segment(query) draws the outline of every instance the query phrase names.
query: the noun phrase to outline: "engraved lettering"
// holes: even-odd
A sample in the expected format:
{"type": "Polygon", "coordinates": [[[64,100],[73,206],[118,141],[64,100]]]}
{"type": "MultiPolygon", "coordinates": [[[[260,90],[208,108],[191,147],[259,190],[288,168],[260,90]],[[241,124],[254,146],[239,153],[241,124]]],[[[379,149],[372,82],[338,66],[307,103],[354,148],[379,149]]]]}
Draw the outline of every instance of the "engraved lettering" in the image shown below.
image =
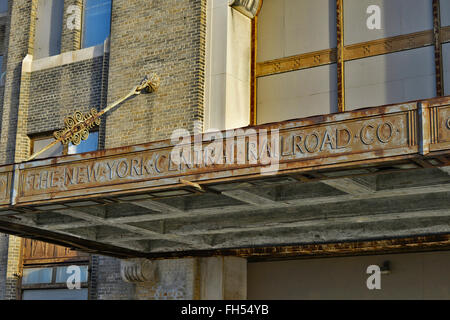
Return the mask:
{"type": "Polygon", "coordinates": [[[88,168],[86,167],[82,167],[78,168],[78,183],[84,183],[89,182],[88,173],[88,168]]]}
{"type": "Polygon", "coordinates": [[[159,155],[159,153],[156,157],[155,164],[155,170],[159,173],[163,173],[166,166],[166,164],[162,163],[162,161],[166,162],[167,158],[165,155],[159,155]]]}
{"type": "Polygon", "coordinates": [[[109,170],[109,179],[112,180],[114,175],[113,176],[114,170],[113,170],[115,167],[117,162],[115,161],[111,162],[113,163],[107,162],[106,163],[107,167],[109,170]]]}
{"type": "Polygon", "coordinates": [[[326,144],[327,144],[332,151],[334,149],[333,140],[331,136],[328,131],[329,130],[326,130],[324,136],[323,141],[321,146],[320,151],[324,151],[323,150],[326,144]]]}
{"type": "Polygon", "coordinates": [[[169,160],[168,171],[178,171],[180,169],[181,171],[181,163],[180,163],[177,168],[176,165],[178,164],[174,162],[172,158],[172,152],[169,156],[169,160]],[[175,167],[174,167],[171,165],[175,165],[175,167]]]}
{"type": "Polygon", "coordinates": [[[48,187],[48,182],[49,176],[48,171],[44,171],[40,173],[40,181],[38,190],[39,189],[47,189],[48,187]]]}
{"type": "Polygon", "coordinates": [[[127,160],[122,160],[124,159],[120,160],[118,165],[116,169],[116,173],[119,178],[124,178],[128,175],[129,165],[127,160]]]}
{"type": "Polygon", "coordinates": [[[132,159],[131,162],[131,168],[130,172],[131,176],[134,176],[134,174],[137,176],[142,176],[143,174],[143,167],[140,165],[142,161],[142,158],[141,160],[137,159],[132,159]]]}
{"type": "Polygon", "coordinates": [[[294,153],[297,154],[298,154],[297,150],[300,151],[301,154],[304,154],[305,152],[302,147],[303,136],[301,135],[297,135],[293,136],[293,143],[294,153]]]}
{"type": "Polygon", "coordinates": [[[352,136],[352,134],[349,129],[345,128],[343,129],[337,129],[336,132],[336,147],[337,149],[341,149],[345,148],[350,145],[352,136]],[[345,133],[346,137],[346,140],[343,139],[342,133],[345,133]]]}
{"type": "Polygon", "coordinates": [[[64,168],[64,186],[65,184],[67,187],[68,184],[72,185],[76,184],[76,177],[74,173],[75,173],[75,169],[73,168],[66,168],[68,167],[64,168]]]}
{"type": "Polygon", "coordinates": [[[100,165],[97,165],[96,167],[96,163],[94,163],[92,164],[87,166],[87,174],[88,180],[89,182],[94,181],[94,180],[98,182],[99,180],[100,172],[101,168],[100,165]]]}
{"type": "Polygon", "coordinates": [[[151,159],[147,159],[143,160],[143,168],[148,176],[153,174],[153,168],[154,168],[153,164],[153,160],[151,159]]]}
{"type": "Polygon", "coordinates": [[[305,141],[305,148],[309,153],[313,153],[316,152],[319,146],[320,142],[320,138],[318,134],[314,132],[314,133],[311,134],[306,136],[305,141]],[[312,145],[315,147],[312,147],[310,142],[311,142],[313,136],[315,141],[316,142],[312,145]]]}
{"type": "Polygon", "coordinates": [[[370,125],[365,125],[361,130],[360,137],[362,142],[366,145],[371,145],[374,143],[374,139],[373,138],[367,139],[367,133],[370,131],[367,129],[374,129],[374,126],[370,125]]]}
{"type": "Polygon", "coordinates": [[[55,173],[53,170],[50,175],[50,188],[53,188],[58,187],[57,181],[59,180],[57,179],[55,179],[55,173]]]}
{"type": "Polygon", "coordinates": [[[379,125],[377,129],[377,137],[380,142],[384,143],[388,143],[391,139],[393,137],[394,129],[392,124],[388,122],[385,123],[380,125],[379,125]],[[384,129],[388,129],[389,133],[390,134],[386,135],[386,130],[384,129]]]}
{"type": "MultiPolygon", "coordinates": [[[[294,145],[289,143],[288,142],[287,147],[290,147],[290,150],[286,151],[284,150],[286,150],[285,145],[286,147],[285,142],[288,139],[283,137],[280,138],[281,146],[281,155],[282,157],[286,156],[290,156],[293,155],[294,151],[294,145]]],[[[291,137],[292,139],[294,138],[292,137],[291,137]]]]}
{"type": "Polygon", "coordinates": [[[257,150],[257,142],[251,141],[250,140],[247,144],[247,159],[248,163],[252,164],[256,164],[258,159],[257,150]]]}

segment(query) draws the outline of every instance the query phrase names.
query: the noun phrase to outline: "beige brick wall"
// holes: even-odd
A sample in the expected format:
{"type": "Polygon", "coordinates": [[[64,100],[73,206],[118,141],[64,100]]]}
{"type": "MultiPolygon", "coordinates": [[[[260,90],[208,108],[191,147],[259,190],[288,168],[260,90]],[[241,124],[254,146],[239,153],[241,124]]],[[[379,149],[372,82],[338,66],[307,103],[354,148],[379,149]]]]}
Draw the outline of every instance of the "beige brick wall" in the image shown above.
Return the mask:
{"type": "Polygon", "coordinates": [[[154,94],[140,96],[125,103],[107,116],[105,148],[130,145],[168,138],[174,129],[183,127],[192,130],[195,120],[203,121],[203,106],[206,12],[206,0],[183,0],[151,1],[144,4],[138,0],[129,0],[125,1],[113,1],[109,79],[108,92],[108,102],[111,103],[125,94],[143,78],[146,73],[156,72],[161,78],[160,90],[154,94]]]}

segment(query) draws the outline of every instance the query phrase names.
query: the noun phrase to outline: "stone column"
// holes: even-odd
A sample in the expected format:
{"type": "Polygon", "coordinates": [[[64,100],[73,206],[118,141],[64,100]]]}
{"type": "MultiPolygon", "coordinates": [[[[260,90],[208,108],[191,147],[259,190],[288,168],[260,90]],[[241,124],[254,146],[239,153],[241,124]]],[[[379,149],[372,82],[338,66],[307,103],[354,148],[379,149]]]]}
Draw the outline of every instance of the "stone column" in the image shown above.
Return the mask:
{"type": "Polygon", "coordinates": [[[246,299],[247,291],[247,264],[246,259],[231,257],[214,257],[210,258],[198,258],[176,259],[159,260],[151,261],[143,259],[134,259],[122,261],[121,266],[121,273],[123,281],[135,283],[135,294],[134,299],[149,300],[235,300],[246,299]]]}
{"type": "Polygon", "coordinates": [[[247,260],[242,258],[234,257],[213,257],[209,258],[204,258],[200,259],[200,300],[245,300],[247,297],[247,260]]]}
{"type": "Polygon", "coordinates": [[[205,129],[212,128],[222,130],[248,126],[250,122],[251,44],[251,19],[229,6],[228,0],[213,0],[208,2],[207,15],[206,68],[205,87],[205,129]]]}

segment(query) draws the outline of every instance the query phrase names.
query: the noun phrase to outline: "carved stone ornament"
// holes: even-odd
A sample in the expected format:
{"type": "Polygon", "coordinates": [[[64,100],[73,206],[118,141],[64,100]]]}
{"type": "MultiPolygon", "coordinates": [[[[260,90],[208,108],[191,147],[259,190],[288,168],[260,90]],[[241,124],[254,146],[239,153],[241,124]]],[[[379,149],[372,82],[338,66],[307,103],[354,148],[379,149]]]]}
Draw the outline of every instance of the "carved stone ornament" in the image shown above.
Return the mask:
{"type": "Polygon", "coordinates": [[[121,268],[120,270],[122,279],[126,282],[132,283],[145,282],[156,282],[156,264],[148,259],[142,259],[136,258],[138,259],[121,260],[121,268]]]}
{"type": "Polygon", "coordinates": [[[230,6],[245,15],[251,19],[254,19],[258,14],[261,8],[263,0],[229,0],[229,6],[230,6]]]}

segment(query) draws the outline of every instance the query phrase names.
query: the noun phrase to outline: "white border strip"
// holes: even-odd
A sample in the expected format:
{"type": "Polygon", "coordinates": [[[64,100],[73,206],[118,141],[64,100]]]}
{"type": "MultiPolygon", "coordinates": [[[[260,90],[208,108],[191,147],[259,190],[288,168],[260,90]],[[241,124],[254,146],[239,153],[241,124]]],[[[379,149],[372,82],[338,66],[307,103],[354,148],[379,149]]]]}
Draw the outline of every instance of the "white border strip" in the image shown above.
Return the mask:
{"type": "Polygon", "coordinates": [[[105,53],[109,52],[109,37],[104,43],[99,45],[79,50],[63,53],[58,55],[40,59],[32,61],[30,65],[23,69],[23,71],[28,72],[34,72],[38,71],[57,67],[86,60],[93,59],[97,57],[104,56],[105,53]]]}

